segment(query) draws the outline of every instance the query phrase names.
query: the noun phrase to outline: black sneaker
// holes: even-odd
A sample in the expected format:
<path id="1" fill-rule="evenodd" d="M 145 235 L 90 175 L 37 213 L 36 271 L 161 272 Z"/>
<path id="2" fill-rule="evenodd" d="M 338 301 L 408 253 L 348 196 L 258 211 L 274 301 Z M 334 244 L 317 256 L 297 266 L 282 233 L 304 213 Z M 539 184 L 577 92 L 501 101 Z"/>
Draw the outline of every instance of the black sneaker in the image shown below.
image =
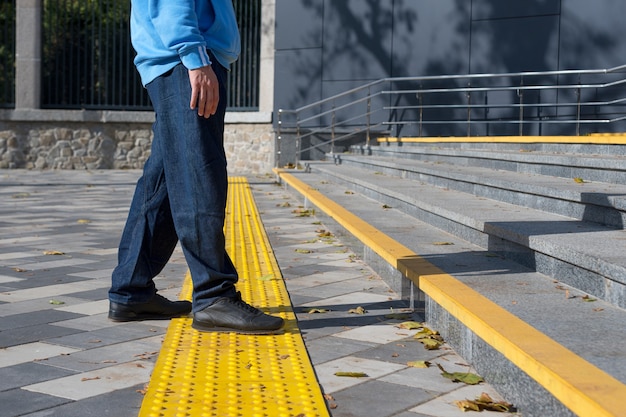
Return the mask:
<path id="1" fill-rule="evenodd" d="M 116 303 L 111 301 L 108 316 L 110 320 L 119 322 L 150 320 L 165 320 L 186 315 L 190 313 L 192 305 L 189 301 L 171 301 L 160 295 L 156 294 L 150 301 L 143 303 L 129 305 Z"/>
<path id="2" fill-rule="evenodd" d="M 283 318 L 268 315 L 243 301 L 239 292 L 235 297 L 224 297 L 219 299 L 213 304 L 198 312 L 194 313 L 194 318 L 192 324 L 193 328 L 200 331 L 215 332 L 231 332 L 247 334 L 271 334 L 276 332 L 283 326 L 284 322 Z"/>

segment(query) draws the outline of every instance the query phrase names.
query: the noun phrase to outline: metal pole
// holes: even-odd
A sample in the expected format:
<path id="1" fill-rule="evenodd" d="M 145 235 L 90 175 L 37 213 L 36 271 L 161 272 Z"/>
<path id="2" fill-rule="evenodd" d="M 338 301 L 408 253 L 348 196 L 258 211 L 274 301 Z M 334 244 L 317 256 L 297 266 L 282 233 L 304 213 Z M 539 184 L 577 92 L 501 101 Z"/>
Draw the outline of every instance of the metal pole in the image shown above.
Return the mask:
<path id="1" fill-rule="evenodd" d="M 278 108 L 277 125 L 277 134 L 275 148 L 276 146 L 275 156 L 276 160 L 275 161 L 275 167 L 278 168 L 280 167 L 281 150 L 282 144 L 282 116 L 283 110 Z"/>
<path id="2" fill-rule="evenodd" d="M 331 129 L 331 154 L 334 155 L 335 143 L 335 128 L 336 118 L 335 105 L 334 102 L 332 108 Z"/>
<path id="3" fill-rule="evenodd" d="M 296 122 L 296 133 L 295 154 L 295 168 L 297 169 L 299 164 L 300 158 L 300 150 L 301 146 L 300 141 L 300 118 L 299 114 L 298 114 Z"/>
<path id="4" fill-rule="evenodd" d="M 581 105 L 581 89 L 579 86 L 576 91 L 577 99 L 577 109 L 576 130 L 576 136 L 580 136 L 580 125 Z M 579 74 L 578 84 L 580 85 L 580 76 Z"/>
<path id="5" fill-rule="evenodd" d="M 423 121 L 423 97 L 421 93 L 418 93 L 419 109 L 419 137 L 422 137 Z"/>
<path id="6" fill-rule="evenodd" d="M 467 136 L 470 137 L 471 135 L 471 93 L 469 90 L 466 92 L 467 104 L 467 122 L 468 120 L 467 129 Z M 471 83 L 468 83 L 468 89 L 471 88 Z"/>
<path id="7" fill-rule="evenodd" d="M 370 147 L 370 132 L 371 120 L 370 116 L 371 106 L 371 88 L 368 88 L 367 112 L 366 115 L 367 124 L 366 135 L 366 146 L 368 150 Z"/>
<path id="8" fill-rule="evenodd" d="M 518 91 L 519 103 L 520 107 L 519 112 L 519 136 L 523 136 L 523 116 L 524 118 L 523 109 L 523 90 L 520 88 L 516 91 Z M 520 82 L 520 87 L 524 87 L 523 86 L 523 77 L 522 75 Z"/>

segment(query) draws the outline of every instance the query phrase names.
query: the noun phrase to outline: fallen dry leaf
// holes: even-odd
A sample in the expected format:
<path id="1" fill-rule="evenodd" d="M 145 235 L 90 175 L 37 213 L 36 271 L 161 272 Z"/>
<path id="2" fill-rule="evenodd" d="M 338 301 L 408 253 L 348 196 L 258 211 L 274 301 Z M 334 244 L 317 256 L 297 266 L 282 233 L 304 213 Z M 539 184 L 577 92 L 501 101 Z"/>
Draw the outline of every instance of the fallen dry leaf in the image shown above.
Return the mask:
<path id="1" fill-rule="evenodd" d="M 430 362 L 426 361 L 409 361 L 411 362 L 407 362 L 407 366 L 417 368 L 427 368 L 430 366 Z"/>
<path id="2" fill-rule="evenodd" d="M 422 328 L 424 324 L 414 321 L 408 321 L 398 324 L 394 326 L 401 329 L 406 329 L 410 330 Z"/>
<path id="3" fill-rule="evenodd" d="M 500 412 L 508 412 L 513 411 L 514 408 L 512 404 L 502 401 L 498 402 L 494 402 L 492 398 L 486 393 L 482 393 L 480 397 L 479 397 L 474 400 L 465 400 L 455 401 L 455 403 L 461 410 L 466 411 L 476 411 L 481 412 L 485 410 L 487 411 Z"/>
<path id="4" fill-rule="evenodd" d="M 333 374 L 336 376 L 342 377 L 346 377 L 359 378 L 367 377 L 369 376 L 365 373 L 361 372 L 337 372 Z"/>
<path id="5" fill-rule="evenodd" d="M 42 254 L 47 255 L 65 255 L 65 253 L 60 251 L 52 250 L 47 250 L 42 252 L 44 253 Z"/>
<path id="6" fill-rule="evenodd" d="M 316 308 L 312 308 L 312 309 L 307 310 L 308 314 L 313 314 L 326 313 L 330 311 L 331 310 L 326 309 Z"/>
<path id="7" fill-rule="evenodd" d="M 445 378 L 452 380 L 454 382 L 462 382 L 468 385 L 476 385 L 484 381 L 484 379 L 476 374 L 470 373 L 457 372 L 451 373 L 447 372 L 440 364 L 436 364 L 442 372 L 441 375 Z"/>

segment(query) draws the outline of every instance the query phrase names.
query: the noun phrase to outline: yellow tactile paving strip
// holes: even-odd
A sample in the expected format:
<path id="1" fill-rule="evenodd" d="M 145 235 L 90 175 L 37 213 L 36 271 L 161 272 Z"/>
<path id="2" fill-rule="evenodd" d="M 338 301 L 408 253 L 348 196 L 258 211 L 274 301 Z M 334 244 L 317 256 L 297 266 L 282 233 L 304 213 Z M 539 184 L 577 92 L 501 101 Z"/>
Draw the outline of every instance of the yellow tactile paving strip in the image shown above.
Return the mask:
<path id="1" fill-rule="evenodd" d="M 578 416 L 615 417 L 624 415 L 623 400 L 626 396 L 626 385 L 612 377 L 534 328 L 450 275 L 441 270 L 408 248 L 367 223 L 349 211 L 286 171 L 275 169 L 280 178 L 304 196 L 314 205 L 331 217 L 342 226 L 415 283 L 419 288 L 447 311 L 530 376 Z"/>
<path id="2" fill-rule="evenodd" d="M 171 320 L 138 417 L 323 417 L 329 414 L 295 318 L 284 282 L 258 214 L 247 179 L 239 177 L 229 179 L 229 194 L 226 225 L 227 249 L 240 275 L 238 289 L 246 301 L 266 312 L 283 317 L 287 321 L 283 332 L 277 335 L 239 335 L 232 333 L 210 333 L 198 332 L 191 327 L 191 317 Z M 188 274 L 180 298 L 191 299 L 191 284 Z"/>
<path id="3" fill-rule="evenodd" d="M 622 145 L 626 144 L 626 134 L 622 133 L 611 133 L 607 134 L 595 134 L 583 136 L 514 136 L 462 137 L 413 137 L 399 138 L 385 137 L 377 139 L 379 143 L 395 143 L 399 142 L 410 143 L 454 143 L 458 142 L 471 143 L 479 143 L 483 142 L 494 143 L 528 143 L 583 144 L 604 144 Z"/>

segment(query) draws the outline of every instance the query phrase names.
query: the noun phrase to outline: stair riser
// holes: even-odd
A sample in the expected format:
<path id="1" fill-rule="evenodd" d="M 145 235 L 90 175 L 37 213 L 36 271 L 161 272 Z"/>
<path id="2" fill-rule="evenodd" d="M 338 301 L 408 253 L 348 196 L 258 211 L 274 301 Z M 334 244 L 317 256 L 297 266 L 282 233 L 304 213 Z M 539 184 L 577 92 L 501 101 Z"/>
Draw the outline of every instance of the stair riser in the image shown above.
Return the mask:
<path id="1" fill-rule="evenodd" d="M 446 342 L 452 346 L 459 355 L 468 360 L 481 376 L 485 378 L 500 393 L 511 402 L 522 409 L 524 417 L 571 417 L 575 415 L 539 384 L 500 353 L 476 335 L 462 323 L 429 297 L 425 298 L 425 316 L 429 326 L 438 330 Z"/>
<path id="2" fill-rule="evenodd" d="M 385 167 L 378 164 L 371 164 L 366 161 L 356 161 L 349 158 L 342 158 L 342 165 L 359 167 L 384 174 L 418 181 L 443 188 L 447 188 L 495 200 L 558 214 L 576 219 L 588 221 L 612 227 L 623 229 L 626 224 L 626 212 L 607 205 L 599 205 L 591 202 L 585 203 L 542 195 L 540 189 L 535 193 L 526 193 L 515 190 L 500 188 L 486 184 L 482 184 L 438 176 L 423 172 L 413 171 L 392 167 Z"/>
<path id="3" fill-rule="evenodd" d="M 533 161 L 532 154 L 528 154 L 527 161 L 507 160 L 507 156 L 489 155 L 489 157 L 477 157 L 442 155 L 429 152 L 425 153 L 405 152 L 401 150 L 397 152 L 384 149 L 371 149 L 371 156 L 400 158 L 448 164 L 459 166 L 469 166 L 524 173 L 545 175 L 566 178 L 581 178 L 588 181 L 622 184 L 626 183 L 626 172 L 622 170 L 608 167 L 595 167 L 578 166 L 575 156 L 564 162 L 557 164 L 538 163 Z"/>
<path id="4" fill-rule="evenodd" d="M 325 177 L 334 183 L 341 184 L 356 192 L 401 211 L 415 218 L 500 256 L 514 261 L 535 271 L 558 280 L 593 296 L 611 303 L 626 310 L 626 274 L 621 269 L 611 269 L 611 265 L 598 265 L 592 260 L 571 256 L 571 262 L 555 256 L 556 254 L 545 253 L 529 246 L 528 239 L 505 231 L 497 227 L 489 227 L 486 232 L 467 225 L 461 222 L 421 208 L 403 200 L 330 174 L 322 169 L 313 167 L 313 171 Z M 592 268 L 603 268 L 602 273 L 593 272 Z M 591 263 L 588 265 L 575 263 L 577 261 Z M 395 282 L 394 287 L 400 285 Z M 545 248 L 546 252 L 551 249 Z"/>

